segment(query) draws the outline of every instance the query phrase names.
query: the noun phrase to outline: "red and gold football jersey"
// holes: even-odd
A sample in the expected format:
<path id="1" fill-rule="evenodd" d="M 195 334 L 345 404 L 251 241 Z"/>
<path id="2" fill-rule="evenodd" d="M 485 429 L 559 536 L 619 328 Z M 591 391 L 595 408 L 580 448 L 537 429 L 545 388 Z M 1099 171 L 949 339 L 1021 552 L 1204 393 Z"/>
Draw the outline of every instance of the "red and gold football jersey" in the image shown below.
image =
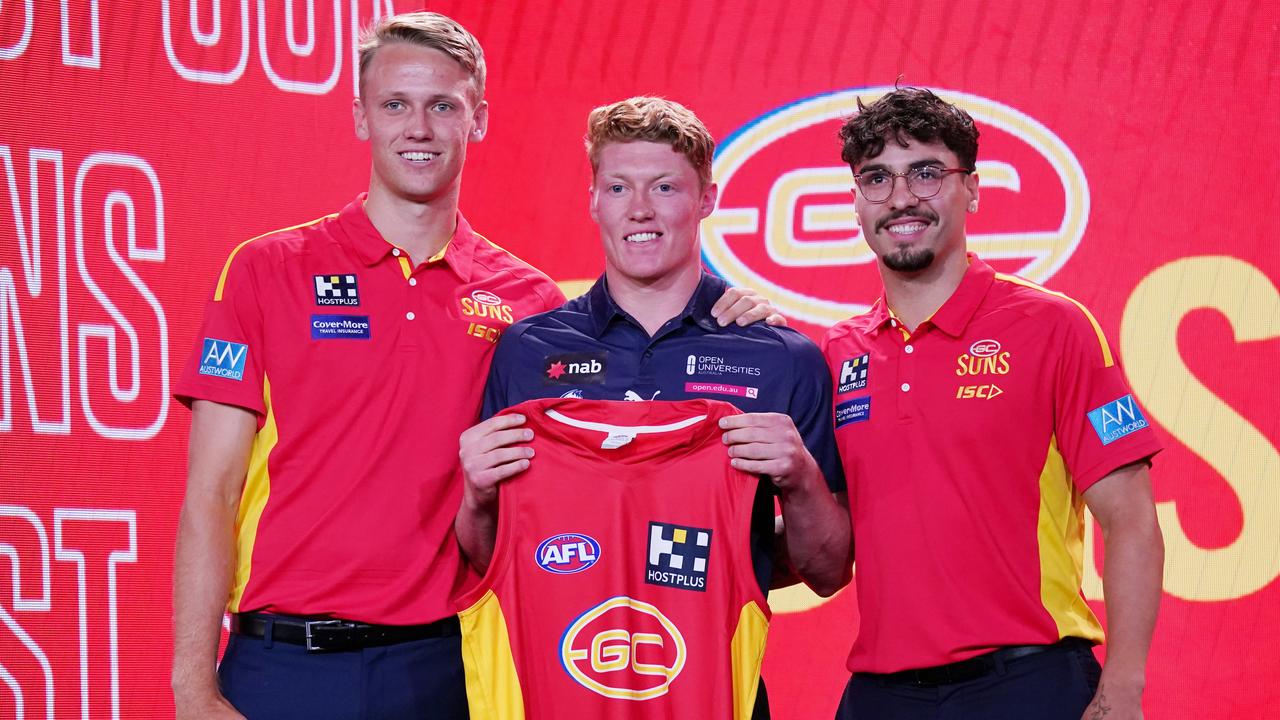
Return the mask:
<path id="1" fill-rule="evenodd" d="M 535 434 L 532 467 L 501 486 L 498 536 L 492 563 L 483 581 L 459 600 L 470 714 L 478 720 L 564 718 L 749 718 L 753 708 L 770 612 L 752 569 L 749 546 L 750 518 L 758 478 L 731 468 L 718 425 L 719 418 L 739 411 L 720 401 L 628 402 L 547 399 L 525 402 L 504 412 L 524 414 Z"/>

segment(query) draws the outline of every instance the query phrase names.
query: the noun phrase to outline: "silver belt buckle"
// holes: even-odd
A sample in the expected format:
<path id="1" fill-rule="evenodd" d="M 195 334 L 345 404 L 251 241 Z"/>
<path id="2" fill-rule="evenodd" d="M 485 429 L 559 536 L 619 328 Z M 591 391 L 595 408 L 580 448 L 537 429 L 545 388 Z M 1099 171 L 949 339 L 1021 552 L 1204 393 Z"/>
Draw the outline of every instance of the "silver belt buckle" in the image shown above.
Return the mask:
<path id="1" fill-rule="evenodd" d="M 316 646 L 313 642 L 313 630 L 316 628 L 332 628 L 355 627 L 355 625 L 341 620 L 331 620 L 306 621 L 304 626 L 305 634 L 305 647 L 308 652 L 321 651 L 326 648 Z"/>

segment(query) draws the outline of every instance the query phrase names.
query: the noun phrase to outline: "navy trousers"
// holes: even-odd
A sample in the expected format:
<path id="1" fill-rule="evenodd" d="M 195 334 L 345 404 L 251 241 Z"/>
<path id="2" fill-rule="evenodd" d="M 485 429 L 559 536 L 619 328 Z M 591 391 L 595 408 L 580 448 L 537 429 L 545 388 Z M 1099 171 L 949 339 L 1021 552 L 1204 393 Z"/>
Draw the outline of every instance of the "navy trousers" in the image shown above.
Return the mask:
<path id="1" fill-rule="evenodd" d="M 308 652 L 302 646 L 233 634 L 218 670 L 220 689 L 229 702 L 249 720 L 408 720 L 415 719 L 464 720 L 468 718 L 460 639 L 457 635 L 406 642 L 388 646 L 336 652 Z"/>
<path id="2" fill-rule="evenodd" d="M 848 683 L 836 715 L 837 720 L 1029 720 L 1079 720 L 1097 690 L 1101 667 L 1086 643 L 1057 646 L 1040 653 L 996 664 L 996 668 L 987 675 L 967 682 L 927 687 L 888 682 L 875 675 L 854 674 Z"/>

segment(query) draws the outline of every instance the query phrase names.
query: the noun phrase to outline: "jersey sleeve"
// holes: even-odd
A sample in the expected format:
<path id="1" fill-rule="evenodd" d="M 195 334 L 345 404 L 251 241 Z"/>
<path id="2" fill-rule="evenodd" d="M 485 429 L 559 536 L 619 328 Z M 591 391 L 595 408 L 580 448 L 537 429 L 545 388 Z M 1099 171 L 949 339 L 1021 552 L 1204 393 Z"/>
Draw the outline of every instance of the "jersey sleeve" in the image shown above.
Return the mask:
<path id="1" fill-rule="evenodd" d="M 517 323 L 501 335 L 493 354 L 485 385 L 480 420 L 487 420 L 513 404 L 511 387 L 512 377 L 511 369 L 520 367 L 518 361 L 520 337 L 523 333 L 523 323 Z"/>
<path id="2" fill-rule="evenodd" d="M 258 287 L 252 269 L 252 261 L 244 244 L 232 252 L 224 266 L 212 296 L 206 306 L 202 323 L 189 358 L 175 387 L 174 397 L 189 407 L 193 400 L 207 400 L 248 409 L 256 413 L 260 424 L 264 421 L 266 410 L 264 398 L 264 353 L 263 320 Z"/>
<path id="3" fill-rule="evenodd" d="M 807 448 L 822 470 L 828 486 L 833 493 L 846 490 L 846 481 L 836 448 L 832 410 L 833 394 L 831 377 L 823 353 L 814 343 L 798 333 L 784 334 L 792 360 L 792 392 L 788 406 L 788 413 L 792 418 Z"/>
<path id="4" fill-rule="evenodd" d="M 1083 492 L 1098 480 L 1124 465 L 1149 458 L 1161 449 L 1155 434 L 1132 392 L 1105 336 L 1094 318 L 1082 307 L 1064 309 L 1065 317 L 1059 328 L 1061 353 L 1054 389 L 1054 429 L 1058 447 L 1078 489 Z"/>

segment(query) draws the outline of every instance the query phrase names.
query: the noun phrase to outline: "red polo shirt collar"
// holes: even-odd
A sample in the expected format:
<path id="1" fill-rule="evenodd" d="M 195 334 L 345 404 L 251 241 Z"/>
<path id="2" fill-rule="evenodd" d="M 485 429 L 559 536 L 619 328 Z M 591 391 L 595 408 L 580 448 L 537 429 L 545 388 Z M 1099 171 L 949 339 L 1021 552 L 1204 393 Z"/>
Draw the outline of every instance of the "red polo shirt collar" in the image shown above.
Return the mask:
<path id="1" fill-rule="evenodd" d="M 965 274 L 954 292 L 926 322 L 953 337 L 961 336 L 994 282 L 996 272 L 973 253 L 967 253 L 968 265 Z M 875 332 L 879 332 L 895 318 L 887 306 L 887 299 L 883 293 L 868 312 Z"/>
<path id="2" fill-rule="evenodd" d="M 375 265 L 399 248 L 383 238 L 369 218 L 364 208 L 367 193 L 362 193 L 339 213 L 339 227 L 362 262 L 367 266 Z M 471 282 L 474 258 L 477 245 L 486 241 L 475 233 L 460 212 L 457 212 L 454 235 L 442 250 L 423 264 L 443 262 L 464 282 Z"/>

